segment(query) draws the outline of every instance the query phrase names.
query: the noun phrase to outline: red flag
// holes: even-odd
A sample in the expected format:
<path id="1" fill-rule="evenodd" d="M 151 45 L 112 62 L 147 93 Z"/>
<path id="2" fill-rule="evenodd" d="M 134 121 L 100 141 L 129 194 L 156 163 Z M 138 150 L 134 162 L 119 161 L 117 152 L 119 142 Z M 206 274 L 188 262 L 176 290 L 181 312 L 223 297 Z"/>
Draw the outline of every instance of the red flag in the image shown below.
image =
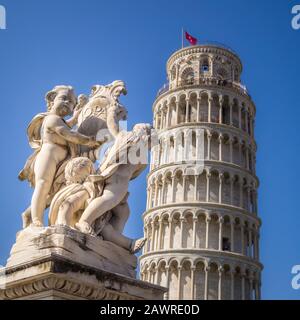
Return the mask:
<path id="1" fill-rule="evenodd" d="M 196 45 L 198 40 L 192 36 L 187 32 L 185 32 L 185 38 L 189 41 L 191 45 Z"/>

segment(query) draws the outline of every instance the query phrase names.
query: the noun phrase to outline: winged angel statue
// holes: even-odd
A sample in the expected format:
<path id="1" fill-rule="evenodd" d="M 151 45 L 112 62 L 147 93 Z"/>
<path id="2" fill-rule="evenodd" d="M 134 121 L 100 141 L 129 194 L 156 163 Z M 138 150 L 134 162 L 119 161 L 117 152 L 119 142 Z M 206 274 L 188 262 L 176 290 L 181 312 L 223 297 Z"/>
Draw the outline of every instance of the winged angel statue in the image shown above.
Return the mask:
<path id="1" fill-rule="evenodd" d="M 151 146 L 151 126 L 147 124 L 136 124 L 131 131 L 120 130 L 119 121 L 127 119 L 127 109 L 119 103 L 119 96 L 127 94 L 124 82 L 119 80 L 107 85 L 94 85 L 89 97 L 82 95 L 76 96 L 72 87 L 63 85 L 57 86 L 46 94 L 47 111 L 36 115 L 29 124 L 27 131 L 29 143 L 33 150 L 33 154 L 29 157 L 19 175 L 19 180 L 27 180 L 34 189 L 30 205 L 22 215 L 24 228 L 29 226 L 36 227 L 43 227 L 45 209 L 49 207 L 49 225 L 63 225 L 93 236 L 99 236 L 105 240 L 110 241 L 134 253 L 140 250 L 145 243 L 146 239 L 130 239 L 122 234 L 130 212 L 127 201 L 129 181 L 137 177 L 146 167 L 148 150 Z M 102 159 L 98 159 L 101 147 L 110 141 L 114 141 L 112 145 L 106 152 Z M 95 169 L 96 160 L 100 160 L 100 165 Z"/>

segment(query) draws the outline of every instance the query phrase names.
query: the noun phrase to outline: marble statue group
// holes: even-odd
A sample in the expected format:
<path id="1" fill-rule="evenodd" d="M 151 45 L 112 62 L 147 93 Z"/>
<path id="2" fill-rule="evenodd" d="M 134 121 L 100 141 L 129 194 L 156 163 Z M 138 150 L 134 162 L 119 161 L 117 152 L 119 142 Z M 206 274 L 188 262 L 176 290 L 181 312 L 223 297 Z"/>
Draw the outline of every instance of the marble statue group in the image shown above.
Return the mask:
<path id="1" fill-rule="evenodd" d="M 129 195 L 128 190 L 129 182 L 140 174 L 147 166 L 147 153 L 151 145 L 151 124 L 136 124 L 131 131 L 121 130 L 119 121 L 127 119 L 127 110 L 119 101 L 119 97 L 127 92 L 123 81 L 115 81 L 108 85 L 94 85 L 89 97 L 82 95 L 76 96 L 72 86 L 59 85 L 46 94 L 47 111 L 36 115 L 30 123 L 27 129 L 28 140 L 33 152 L 26 162 L 24 167 L 19 174 L 19 180 L 27 180 L 34 189 L 30 205 L 22 215 L 24 228 L 42 228 L 46 209 L 49 208 L 48 218 L 49 226 L 61 225 L 95 237 L 100 237 L 134 253 L 140 250 L 145 243 L 146 239 L 131 239 L 123 235 L 123 231 L 129 216 L 130 211 L 127 200 Z M 101 152 L 106 146 L 106 150 L 100 158 Z"/>

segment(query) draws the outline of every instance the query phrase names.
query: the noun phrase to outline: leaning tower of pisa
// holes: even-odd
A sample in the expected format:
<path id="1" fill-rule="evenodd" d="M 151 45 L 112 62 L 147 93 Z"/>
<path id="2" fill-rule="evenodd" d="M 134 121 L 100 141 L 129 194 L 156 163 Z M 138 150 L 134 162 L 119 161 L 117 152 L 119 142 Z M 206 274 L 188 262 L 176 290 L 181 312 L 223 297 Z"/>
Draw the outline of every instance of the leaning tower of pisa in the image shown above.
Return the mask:
<path id="1" fill-rule="evenodd" d="M 153 106 L 154 126 L 158 133 L 158 145 L 152 149 L 150 171 L 147 178 L 147 207 L 143 215 L 144 231 L 147 241 L 140 259 L 140 271 L 142 280 L 168 287 L 169 289 L 166 299 L 260 299 L 261 274 L 262 266 L 259 260 L 259 231 L 261 222 L 257 214 L 257 196 L 258 180 L 255 173 L 256 151 L 254 132 L 255 105 L 240 78 L 242 67 L 239 57 L 230 49 L 222 45 L 207 44 L 183 48 L 173 53 L 167 62 L 167 71 L 168 83 L 159 91 Z"/>

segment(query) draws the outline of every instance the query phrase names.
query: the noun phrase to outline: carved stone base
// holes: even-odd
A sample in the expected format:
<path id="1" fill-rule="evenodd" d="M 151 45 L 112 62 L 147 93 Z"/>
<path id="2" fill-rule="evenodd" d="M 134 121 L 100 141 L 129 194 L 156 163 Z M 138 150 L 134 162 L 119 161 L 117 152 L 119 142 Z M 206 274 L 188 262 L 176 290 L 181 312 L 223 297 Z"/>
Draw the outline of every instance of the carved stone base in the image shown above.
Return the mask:
<path id="1" fill-rule="evenodd" d="M 166 289 L 134 278 L 137 258 L 126 250 L 98 238 L 83 234 L 71 229 L 57 226 L 44 228 L 28 228 L 20 232 L 17 236 L 17 240 L 13 247 L 5 269 L 0 270 L 0 300 L 77 300 L 128 299 L 162 299 Z"/>
<path id="2" fill-rule="evenodd" d="M 91 267 L 88 267 L 53 254 L 50 257 L 37 259 L 28 264 L 23 264 L 16 267 L 6 267 L 1 277 L 0 299 L 9 300 L 106 300 L 111 299 L 142 300 L 163 299 L 163 295 L 166 289 L 149 283 L 109 272 Z"/>
<path id="3" fill-rule="evenodd" d="M 7 267 L 15 266 L 21 263 L 29 263 L 33 260 L 53 255 L 53 253 L 76 262 L 89 266 L 135 278 L 136 274 L 137 258 L 127 250 L 120 247 L 110 242 L 102 240 L 98 237 L 91 236 L 70 228 L 62 226 L 54 226 L 50 227 L 29 227 L 21 231 L 17 235 L 17 239 L 11 250 L 9 258 L 7 262 Z"/>

